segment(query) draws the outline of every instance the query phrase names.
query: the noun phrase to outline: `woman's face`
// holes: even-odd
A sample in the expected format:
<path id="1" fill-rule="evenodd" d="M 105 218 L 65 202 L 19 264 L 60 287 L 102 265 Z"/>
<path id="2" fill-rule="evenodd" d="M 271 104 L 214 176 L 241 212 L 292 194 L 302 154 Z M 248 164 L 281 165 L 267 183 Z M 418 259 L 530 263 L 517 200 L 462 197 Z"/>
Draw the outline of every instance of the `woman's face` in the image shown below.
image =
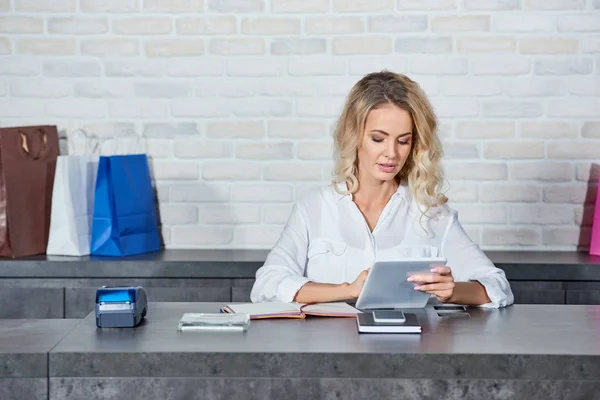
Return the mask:
<path id="1" fill-rule="evenodd" d="M 362 140 L 358 150 L 358 158 L 359 176 L 361 181 L 379 182 L 393 180 L 401 170 L 409 156 L 412 146 L 412 139 L 413 123 L 409 112 L 395 105 L 387 103 L 375 109 L 371 110 L 367 117 Z"/>

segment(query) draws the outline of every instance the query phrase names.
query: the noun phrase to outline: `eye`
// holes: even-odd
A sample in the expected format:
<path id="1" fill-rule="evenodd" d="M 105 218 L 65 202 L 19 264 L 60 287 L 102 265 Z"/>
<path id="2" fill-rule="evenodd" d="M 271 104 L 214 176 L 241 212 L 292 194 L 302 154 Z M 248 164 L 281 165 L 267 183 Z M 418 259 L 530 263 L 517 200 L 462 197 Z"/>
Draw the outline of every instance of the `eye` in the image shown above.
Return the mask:
<path id="1" fill-rule="evenodd" d="M 375 141 L 373 142 L 379 143 L 383 142 L 384 139 L 379 137 L 374 136 L 372 137 L 372 141 Z"/>
<path id="2" fill-rule="evenodd" d="M 405 140 L 407 141 L 398 141 L 398 143 L 402 145 L 406 145 L 410 144 L 410 140 Z"/>

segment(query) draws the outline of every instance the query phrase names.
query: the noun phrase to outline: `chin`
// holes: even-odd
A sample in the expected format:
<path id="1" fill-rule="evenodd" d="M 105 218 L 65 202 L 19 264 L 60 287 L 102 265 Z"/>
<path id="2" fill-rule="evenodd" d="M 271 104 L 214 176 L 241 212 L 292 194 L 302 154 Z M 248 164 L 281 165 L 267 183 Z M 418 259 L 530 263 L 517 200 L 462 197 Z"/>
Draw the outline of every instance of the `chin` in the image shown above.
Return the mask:
<path id="1" fill-rule="evenodd" d="M 376 179 L 380 181 L 390 181 L 394 180 L 398 173 L 399 172 L 393 173 L 384 173 L 380 171 L 376 171 L 373 176 Z"/>

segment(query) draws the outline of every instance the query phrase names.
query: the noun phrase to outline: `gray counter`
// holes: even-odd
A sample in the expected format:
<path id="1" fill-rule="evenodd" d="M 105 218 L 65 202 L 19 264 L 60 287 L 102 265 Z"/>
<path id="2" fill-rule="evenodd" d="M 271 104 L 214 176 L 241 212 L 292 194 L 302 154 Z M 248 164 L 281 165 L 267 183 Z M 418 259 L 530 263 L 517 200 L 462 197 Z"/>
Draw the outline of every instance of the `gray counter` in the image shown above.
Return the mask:
<path id="1" fill-rule="evenodd" d="M 358 334 L 354 319 L 334 318 L 309 318 L 305 320 L 274 320 L 252 321 L 248 333 L 222 333 L 176 332 L 177 322 L 184 312 L 216 312 L 223 303 L 151 303 L 147 323 L 135 329 L 96 329 L 93 314 L 87 317 L 51 351 L 49 357 L 50 399 L 100 399 L 113 397 L 118 392 L 122 398 L 135 399 L 158 398 L 168 400 L 195 398 L 242 399 L 317 398 L 386 398 L 485 399 L 541 398 L 548 399 L 600 399 L 600 306 L 565 306 L 519 305 L 499 310 L 470 309 L 468 317 L 439 317 L 432 309 L 414 310 L 423 325 L 423 335 Z"/>

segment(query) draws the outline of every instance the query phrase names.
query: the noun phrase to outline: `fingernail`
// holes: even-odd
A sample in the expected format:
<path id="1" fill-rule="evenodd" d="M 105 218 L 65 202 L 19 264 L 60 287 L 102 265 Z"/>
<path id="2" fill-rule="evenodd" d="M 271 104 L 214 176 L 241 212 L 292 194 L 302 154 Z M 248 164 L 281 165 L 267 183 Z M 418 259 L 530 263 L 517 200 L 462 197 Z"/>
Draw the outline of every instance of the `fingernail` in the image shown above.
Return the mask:
<path id="1" fill-rule="evenodd" d="M 437 272 L 437 269 L 435 268 L 433 268 L 429 271 L 433 272 Z"/>
<path id="2" fill-rule="evenodd" d="M 414 290 L 420 290 L 421 288 L 421 286 L 416 286 L 415 285 Z"/>
<path id="3" fill-rule="evenodd" d="M 406 280 L 412 282 L 415 280 L 413 277 L 410 277 Z"/>

